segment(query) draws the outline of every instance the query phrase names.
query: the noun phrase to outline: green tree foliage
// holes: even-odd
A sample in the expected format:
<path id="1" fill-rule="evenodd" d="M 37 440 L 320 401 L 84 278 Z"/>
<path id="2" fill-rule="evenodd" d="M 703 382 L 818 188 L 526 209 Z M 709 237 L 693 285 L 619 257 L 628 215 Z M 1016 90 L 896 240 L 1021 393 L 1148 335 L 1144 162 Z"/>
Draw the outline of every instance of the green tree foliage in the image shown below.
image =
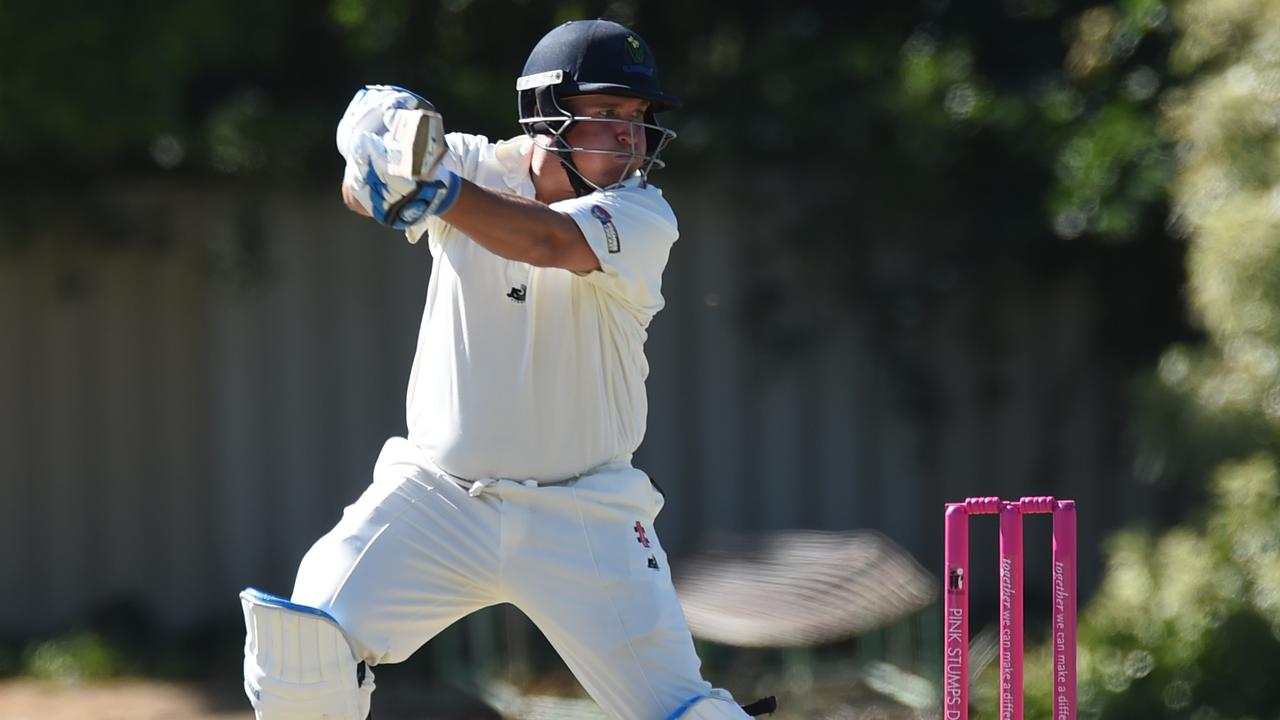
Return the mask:
<path id="1" fill-rule="evenodd" d="M 1170 23 L 1161 0 L 1132 0 L 1092 10 L 1089 3 L 1045 0 L 972 4 L 935 1 L 832 9 L 823 4 L 580 2 L 333 0 L 328 3 L 193 0 L 177 3 L 0 3 L 0 162 L 46 177 L 104 175 L 176 170 L 297 182 L 333 167 L 332 125 L 354 88 L 366 82 L 393 82 L 421 90 L 444 110 L 452 125 L 495 135 L 516 133 L 512 83 L 538 34 L 566 18 L 605 15 L 632 24 L 650 37 L 662 61 L 666 83 L 690 102 L 673 121 L 684 137 L 672 147 L 674 169 L 725 165 L 860 171 L 888 178 L 890 191 L 928 204 L 932 185 L 978 178 L 1003 195 L 1001 209 L 1070 239 L 1086 233 L 1129 240 L 1138 235 L 1144 211 L 1162 203 L 1168 160 L 1150 111 L 1163 77 Z"/>
<path id="2" fill-rule="evenodd" d="M 94 189 L 128 178 L 221 182 L 252 194 L 284 186 L 331 189 L 340 171 L 331 133 L 354 89 L 370 81 L 403 85 L 425 94 L 442 110 L 449 126 L 497 137 L 517 134 L 513 84 L 535 39 L 567 18 L 605 16 L 630 24 L 649 38 L 660 60 L 664 84 L 687 101 L 669 120 L 681 136 L 671 147 L 663 177 L 719 175 L 723 190 L 766 196 L 781 230 L 752 222 L 753 233 L 786 240 L 784 249 L 744 243 L 749 254 L 789 257 L 781 266 L 800 268 L 814 292 L 839 287 L 838 297 L 808 297 L 769 277 L 750 278 L 752 328 L 784 349 L 822 334 L 825 314 L 845 304 L 874 312 L 890 345 L 907 345 L 956 293 L 978 294 L 999 303 L 1004 288 L 1102 267 L 1106 345 L 1123 366 L 1140 366 L 1183 330 L 1177 311 L 1151 317 L 1180 282 L 1181 248 L 1166 239 L 1172 148 L 1156 127 L 1173 29 L 1163 0 L 1124 0 L 1100 6 L 1089 0 L 1016 0 L 976 3 L 942 0 L 890 3 L 771 2 L 675 3 L 632 0 L 332 0 L 326 1 L 191 0 L 182 3 L 0 2 L 0 166 L 0 252 L 46 232 L 51 215 L 83 230 L 61 234 L 91 243 L 127 242 L 92 229 L 114 210 L 93 204 Z M 780 196 L 769 182 L 792 188 Z"/>
<path id="3" fill-rule="evenodd" d="M 114 677 L 124 674 L 127 670 L 127 664 L 118 651 L 101 637 L 91 632 L 81 632 L 33 644 L 24 654 L 23 672 L 31 677 L 62 682 L 73 682 Z"/>
<path id="4" fill-rule="evenodd" d="M 1178 169 L 1172 192 L 1176 224 L 1188 239 L 1188 301 L 1207 338 L 1203 344 L 1169 347 L 1146 391 L 1151 411 L 1146 440 L 1160 467 L 1177 468 L 1191 478 L 1212 477 L 1202 512 L 1162 534 L 1132 530 L 1110 539 L 1105 581 L 1082 617 L 1080 636 L 1081 716 L 1107 718 L 1190 717 L 1195 718 L 1270 717 L 1280 705 L 1280 686 L 1273 675 L 1280 659 L 1280 374 L 1280 113 L 1280 4 L 1259 0 L 1189 0 L 1176 8 L 1179 38 L 1172 52 L 1173 66 L 1191 78 L 1165 102 L 1164 125 L 1178 149 Z M 1035 684 L 1027 698 L 1028 717 L 1049 717 L 1048 658 L 1042 655 L 1027 676 Z"/>

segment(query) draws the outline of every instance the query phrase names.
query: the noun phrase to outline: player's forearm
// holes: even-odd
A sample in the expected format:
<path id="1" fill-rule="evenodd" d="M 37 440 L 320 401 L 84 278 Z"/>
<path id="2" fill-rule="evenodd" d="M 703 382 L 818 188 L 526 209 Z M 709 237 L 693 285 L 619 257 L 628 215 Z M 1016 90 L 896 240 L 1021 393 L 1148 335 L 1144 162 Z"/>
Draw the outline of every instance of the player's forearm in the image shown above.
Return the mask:
<path id="1" fill-rule="evenodd" d="M 588 272 L 601 269 L 598 260 L 575 222 L 569 217 L 535 200 L 508 193 L 495 192 L 464 180 L 456 200 L 441 218 L 496 255 L 541 267 L 558 267 L 578 272 Z"/>

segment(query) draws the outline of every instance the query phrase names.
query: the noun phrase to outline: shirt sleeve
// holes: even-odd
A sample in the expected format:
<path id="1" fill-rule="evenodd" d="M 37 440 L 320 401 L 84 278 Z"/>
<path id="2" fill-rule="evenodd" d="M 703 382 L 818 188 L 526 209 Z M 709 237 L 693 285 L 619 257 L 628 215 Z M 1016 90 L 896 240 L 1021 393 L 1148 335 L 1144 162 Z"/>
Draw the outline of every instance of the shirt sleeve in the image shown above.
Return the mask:
<path id="1" fill-rule="evenodd" d="M 594 284 L 640 314 L 651 317 L 663 308 L 664 302 L 661 292 L 661 277 L 667 263 L 671 247 L 679 236 L 674 213 L 657 188 L 647 186 L 612 189 L 554 203 L 550 207 L 569 216 L 576 222 L 599 261 L 602 270 L 581 276 L 583 280 Z"/>

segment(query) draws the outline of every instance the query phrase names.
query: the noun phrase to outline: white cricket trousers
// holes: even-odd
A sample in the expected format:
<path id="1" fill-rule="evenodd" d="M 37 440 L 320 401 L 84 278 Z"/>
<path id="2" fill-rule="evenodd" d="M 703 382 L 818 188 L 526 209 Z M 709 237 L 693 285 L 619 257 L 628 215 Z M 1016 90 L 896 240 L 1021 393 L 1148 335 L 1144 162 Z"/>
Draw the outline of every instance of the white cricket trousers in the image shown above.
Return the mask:
<path id="1" fill-rule="evenodd" d="M 358 655 L 372 665 L 402 661 L 451 623 L 481 608 L 508 601 L 525 613 L 547 638 L 594 700 L 612 717 L 630 720 L 662 720 L 690 699 L 712 691 L 702 678 L 692 639 L 672 585 L 667 558 L 652 527 L 663 501 L 645 474 L 626 463 L 610 465 L 569 482 L 535 487 L 500 479 L 475 495 L 437 469 L 421 450 L 402 437 L 387 441 L 374 469 L 373 482 L 331 531 L 318 540 L 301 561 L 292 600 L 328 611 L 346 631 Z"/>

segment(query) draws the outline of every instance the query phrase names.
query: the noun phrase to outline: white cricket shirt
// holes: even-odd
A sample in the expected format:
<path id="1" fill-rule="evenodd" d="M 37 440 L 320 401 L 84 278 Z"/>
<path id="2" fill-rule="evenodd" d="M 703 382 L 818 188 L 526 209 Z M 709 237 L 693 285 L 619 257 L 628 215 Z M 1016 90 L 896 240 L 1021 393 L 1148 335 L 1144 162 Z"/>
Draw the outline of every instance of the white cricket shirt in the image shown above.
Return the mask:
<path id="1" fill-rule="evenodd" d="M 575 220 L 598 257 L 602 270 L 581 276 L 562 269 L 540 268 L 496 256 L 435 216 L 406 231 L 412 242 L 427 234 L 434 262 L 407 397 L 408 436 L 444 470 L 459 477 L 549 481 L 571 478 L 610 461 L 629 460 L 645 433 L 647 404 L 644 382 L 649 370 L 643 350 L 649 322 L 662 307 L 661 276 L 678 233 L 676 219 L 660 190 L 634 177 L 619 187 L 550 205 Z M 444 166 L 480 186 L 531 197 L 535 196 L 528 165 L 532 140 L 524 136 L 493 144 L 481 136 L 450 132 Z"/>

